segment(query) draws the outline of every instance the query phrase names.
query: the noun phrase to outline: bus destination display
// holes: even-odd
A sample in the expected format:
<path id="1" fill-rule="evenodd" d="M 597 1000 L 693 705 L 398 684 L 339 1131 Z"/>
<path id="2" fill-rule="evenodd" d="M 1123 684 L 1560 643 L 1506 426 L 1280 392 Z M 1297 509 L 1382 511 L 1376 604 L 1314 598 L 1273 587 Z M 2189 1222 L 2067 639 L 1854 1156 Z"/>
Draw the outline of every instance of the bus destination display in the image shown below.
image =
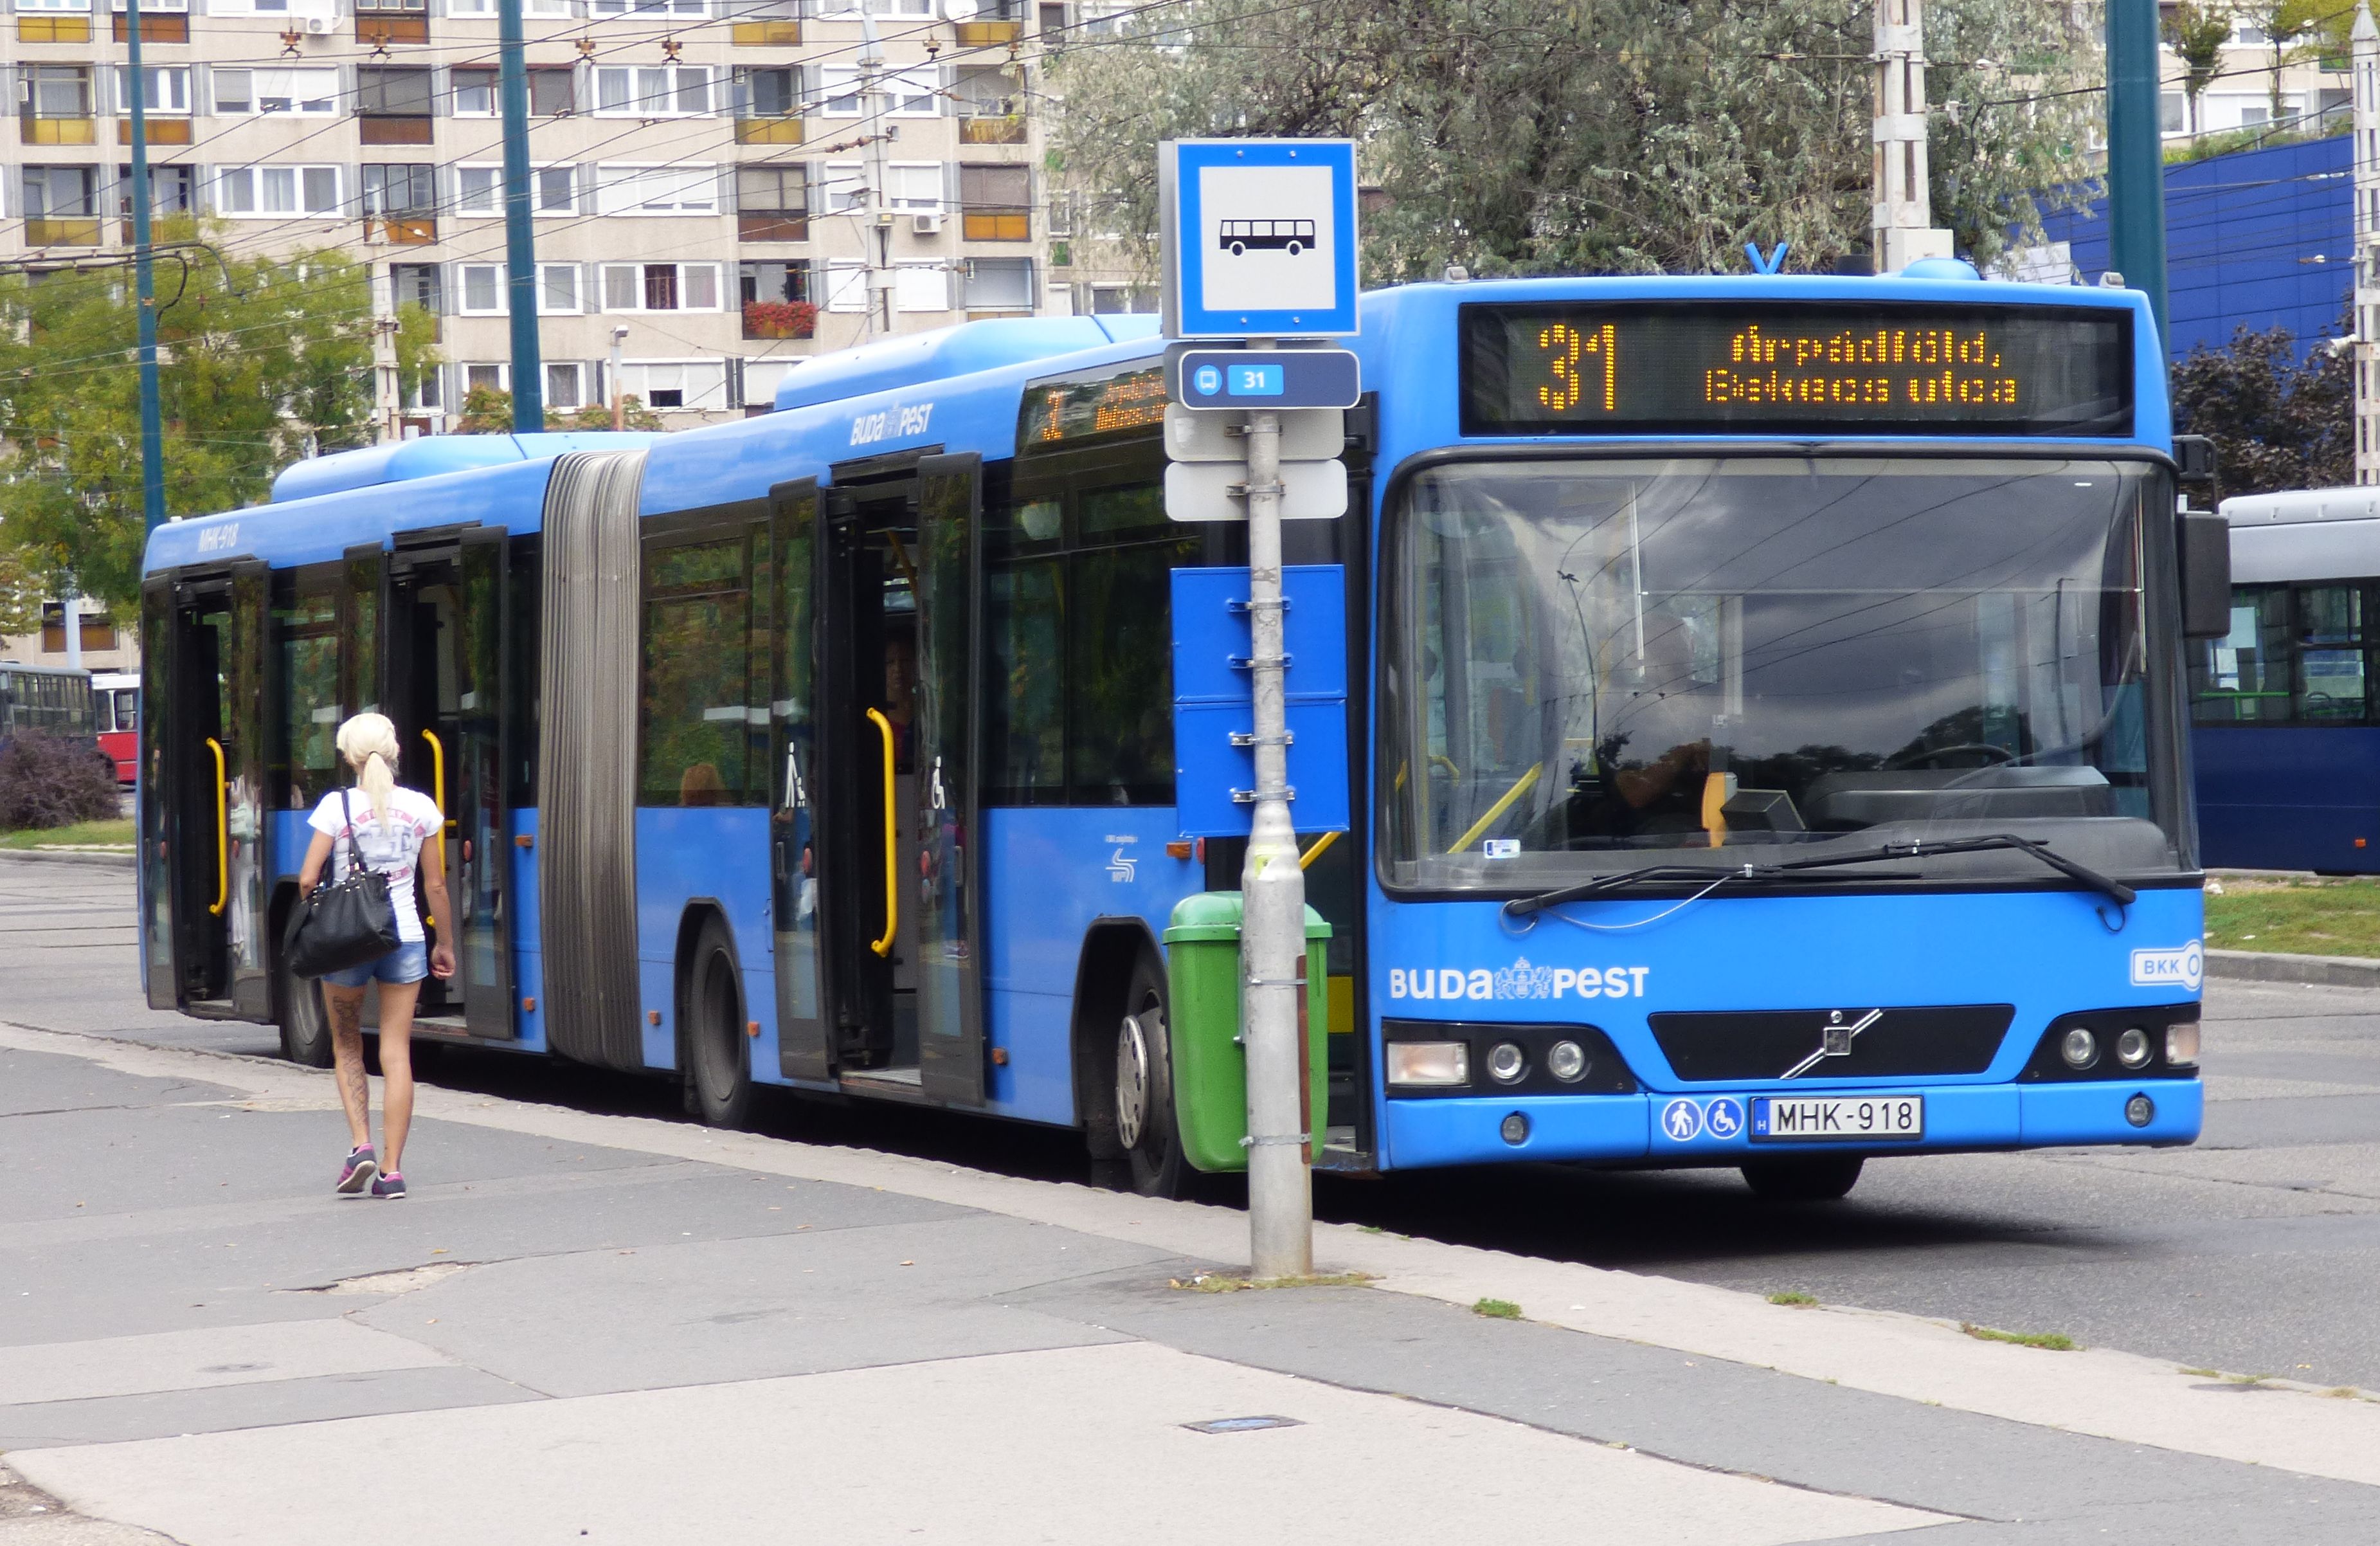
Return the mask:
<path id="1" fill-rule="evenodd" d="M 1815 432 L 1829 434 L 2001 434 L 2107 437 L 2132 432 L 2131 313 L 2114 309 L 1711 302 L 1463 308 L 1463 432 L 1473 435 L 1628 432 Z"/>

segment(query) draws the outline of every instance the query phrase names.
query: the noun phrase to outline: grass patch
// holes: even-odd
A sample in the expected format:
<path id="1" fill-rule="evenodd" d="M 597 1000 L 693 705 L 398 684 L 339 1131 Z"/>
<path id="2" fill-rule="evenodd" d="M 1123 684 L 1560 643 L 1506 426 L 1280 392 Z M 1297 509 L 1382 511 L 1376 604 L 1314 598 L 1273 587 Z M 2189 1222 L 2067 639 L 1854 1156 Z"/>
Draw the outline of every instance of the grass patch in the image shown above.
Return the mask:
<path id="1" fill-rule="evenodd" d="M 2208 947 L 2292 954 L 2380 957 L 2380 882 L 2365 878 L 2284 880 L 2224 878 L 2221 892 L 2205 896 L 2205 943 Z"/>
<path id="2" fill-rule="evenodd" d="M 73 823 L 66 826 L 42 829 L 27 829 L 0 833 L 0 850 L 26 850 L 53 846 L 117 846 L 130 850 L 135 841 L 134 822 L 128 818 Z"/>
<path id="3" fill-rule="evenodd" d="M 1482 1317 L 1512 1321 L 1517 1321 L 1523 1319 L 1521 1308 L 1515 1303 L 1490 1297 L 1483 1297 L 1475 1302 L 1472 1308 L 1474 1313 Z"/>
<path id="4" fill-rule="evenodd" d="M 2329 1389 L 2321 1393 L 2325 1396 L 2336 1399 L 2357 1399 L 2361 1394 L 2357 1387 L 2342 1386 Z"/>
<path id="5" fill-rule="evenodd" d="M 2220 1371 L 2216 1369 L 2182 1367 L 2178 1369 L 2180 1374 L 2203 1378 L 2220 1378 Z"/>
<path id="6" fill-rule="evenodd" d="M 1170 1279 L 1169 1286 L 1180 1290 L 1213 1294 L 1257 1290 L 1324 1286 L 1360 1286 L 1377 1281 L 1376 1275 L 1359 1272 L 1340 1273 L 1299 1275 L 1260 1280 L 1219 1273 L 1198 1273 L 1188 1279 Z"/>
<path id="7" fill-rule="evenodd" d="M 1820 1302 L 1815 1296 L 1800 1291 L 1779 1291 L 1767 1294 L 1767 1301 L 1773 1305 L 1806 1308 L 1817 1306 Z"/>
<path id="8" fill-rule="evenodd" d="M 1969 1322 L 1961 1322 L 1960 1328 L 1967 1335 L 1981 1340 L 2011 1344 L 2046 1350 L 2063 1352 L 2076 1350 L 2077 1345 L 2066 1334 L 2052 1333 L 2019 1333 L 1986 1327 Z"/>

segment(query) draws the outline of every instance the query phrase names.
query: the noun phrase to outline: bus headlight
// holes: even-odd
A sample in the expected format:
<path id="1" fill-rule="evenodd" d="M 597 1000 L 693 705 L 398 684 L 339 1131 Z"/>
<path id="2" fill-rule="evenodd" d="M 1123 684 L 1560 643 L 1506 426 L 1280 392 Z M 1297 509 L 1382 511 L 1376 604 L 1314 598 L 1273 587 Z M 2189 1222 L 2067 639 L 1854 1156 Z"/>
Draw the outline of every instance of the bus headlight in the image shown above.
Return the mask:
<path id="1" fill-rule="evenodd" d="M 1391 1085 L 1442 1087 L 1461 1087 L 1470 1083 L 1467 1043 L 1461 1041 L 1394 1041 L 1387 1044 L 1387 1077 Z"/>
<path id="2" fill-rule="evenodd" d="M 2086 1028 L 2077 1027 L 2066 1031 L 2061 1043 L 2061 1055 L 2068 1065 L 2078 1070 L 2089 1068 L 2097 1061 L 2098 1048 L 2095 1035 Z"/>
<path id="3" fill-rule="evenodd" d="M 1565 1040 L 1555 1042 L 1548 1052 L 1547 1067 L 1553 1077 L 1565 1083 L 1574 1083 L 1584 1077 L 1587 1060 L 1584 1050 L 1576 1041 Z"/>
<path id="4" fill-rule="evenodd" d="M 2131 1027 L 2122 1031 L 2116 1045 L 2117 1057 L 2126 1069 L 2138 1069 L 2146 1064 L 2152 1056 L 2152 1044 L 2148 1032 L 2141 1027 Z"/>
<path id="5" fill-rule="evenodd" d="M 2166 1028 L 2166 1062 L 2169 1067 L 2193 1067 L 2199 1063 L 2201 1022 L 2191 1020 L 2176 1022 Z"/>
<path id="6" fill-rule="evenodd" d="M 1522 1048 L 1514 1042 L 1501 1041 L 1492 1046 L 1486 1057 L 1487 1071 L 1499 1083 L 1509 1085 L 1519 1081 L 1526 1072 L 1527 1059 Z"/>

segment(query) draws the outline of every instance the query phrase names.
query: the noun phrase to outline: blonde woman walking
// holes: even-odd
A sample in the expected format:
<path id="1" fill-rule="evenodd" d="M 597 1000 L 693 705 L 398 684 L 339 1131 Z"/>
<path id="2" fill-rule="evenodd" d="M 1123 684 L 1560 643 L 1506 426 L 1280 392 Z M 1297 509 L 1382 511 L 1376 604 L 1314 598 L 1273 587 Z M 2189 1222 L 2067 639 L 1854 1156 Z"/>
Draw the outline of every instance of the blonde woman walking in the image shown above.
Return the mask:
<path id="1" fill-rule="evenodd" d="M 353 1144 L 334 1189 L 343 1194 L 402 1199 L 407 1189 L 400 1167 L 415 1101 L 409 1040 L 420 984 L 426 976 L 451 977 L 455 968 L 454 916 L 443 871 L 442 814 L 431 797 L 395 782 L 399 749 L 393 722 L 375 712 L 348 718 L 337 730 L 336 749 L 356 773 L 356 788 L 327 794 L 310 818 L 314 835 L 299 876 L 300 895 L 311 894 L 329 860 L 339 865 L 334 879 L 345 878 L 349 828 L 367 867 L 385 876 L 400 942 L 396 949 L 374 960 L 321 979 L 332 1032 L 336 1077 Z M 369 984 L 380 983 L 378 1025 L 383 1077 L 384 1163 L 370 1142 L 368 1089 L 361 1037 L 363 999 Z M 434 921 L 438 943 L 427 947 L 416 896 L 417 873 Z"/>

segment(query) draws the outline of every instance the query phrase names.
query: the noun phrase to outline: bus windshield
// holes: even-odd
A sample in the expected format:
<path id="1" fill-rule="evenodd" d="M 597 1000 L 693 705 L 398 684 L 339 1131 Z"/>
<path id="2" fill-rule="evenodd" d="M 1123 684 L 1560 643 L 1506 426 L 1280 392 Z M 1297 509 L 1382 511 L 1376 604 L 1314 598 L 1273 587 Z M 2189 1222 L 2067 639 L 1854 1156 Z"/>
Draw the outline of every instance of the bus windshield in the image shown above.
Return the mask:
<path id="1" fill-rule="evenodd" d="M 2011 831 L 2112 874 L 2170 872 L 2187 863 L 2167 605 L 2143 609 L 2143 570 L 2169 572 L 2169 556 L 2144 554 L 2143 512 L 2175 507 L 2162 469 L 2106 460 L 1741 456 L 1617 461 L 1547 458 L 1444 466 L 1415 476 L 1390 526 L 1380 773 L 1383 879 L 1395 887 L 1515 890 L 1557 886 L 1651 863 L 1726 867 Z M 2041 882 L 2041 864 L 2006 850 L 1888 866 L 1896 876 Z"/>

